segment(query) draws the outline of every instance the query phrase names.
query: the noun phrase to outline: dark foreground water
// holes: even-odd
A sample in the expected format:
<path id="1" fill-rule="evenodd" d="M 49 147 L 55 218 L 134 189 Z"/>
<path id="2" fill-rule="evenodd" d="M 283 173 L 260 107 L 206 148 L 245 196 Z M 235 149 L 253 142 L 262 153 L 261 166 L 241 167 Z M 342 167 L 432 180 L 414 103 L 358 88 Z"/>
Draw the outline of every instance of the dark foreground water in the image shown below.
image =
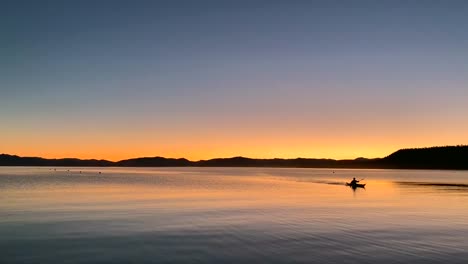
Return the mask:
<path id="1" fill-rule="evenodd" d="M 451 171 L 345 170 L 311 169 L 214 168 L 58 168 L 24 168 L 0 167 L 0 263 L 277 263 L 468 263 L 468 172 Z M 365 178 L 366 188 L 354 190 L 343 185 L 351 177 Z"/>

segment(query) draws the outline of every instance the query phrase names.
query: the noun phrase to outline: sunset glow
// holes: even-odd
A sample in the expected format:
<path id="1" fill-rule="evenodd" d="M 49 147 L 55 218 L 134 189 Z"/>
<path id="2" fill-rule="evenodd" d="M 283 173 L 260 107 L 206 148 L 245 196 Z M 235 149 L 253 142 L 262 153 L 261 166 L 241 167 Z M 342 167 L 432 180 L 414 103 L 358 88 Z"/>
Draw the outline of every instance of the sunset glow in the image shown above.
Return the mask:
<path id="1" fill-rule="evenodd" d="M 352 8 L 334 3 L 274 2 L 245 4 L 234 2 L 204 2 L 197 5 L 183 5 L 155 2 L 135 5 L 130 2 L 88 4 L 80 1 L 67 4 L 60 2 L 49 5 L 37 3 L 26 6 L 7 5 L 8 15 L 1 18 L 3 22 L 2 76 L 0 82 L 0 152 L 25 156 L 93 158 L 115 160 L 146 156 L 183 157 L 193 160 L 238 156 L 257 158 L 327 158 L 342 159 L 383 157 L 401 148 L 468 144 L 468 56 L 466 50 L 468 39 L 464 25 L 467 21 L 466 8 L 435 3 L 420 5 L 415 2 L 398 6 L 394 3 L 355 3 Z"/>

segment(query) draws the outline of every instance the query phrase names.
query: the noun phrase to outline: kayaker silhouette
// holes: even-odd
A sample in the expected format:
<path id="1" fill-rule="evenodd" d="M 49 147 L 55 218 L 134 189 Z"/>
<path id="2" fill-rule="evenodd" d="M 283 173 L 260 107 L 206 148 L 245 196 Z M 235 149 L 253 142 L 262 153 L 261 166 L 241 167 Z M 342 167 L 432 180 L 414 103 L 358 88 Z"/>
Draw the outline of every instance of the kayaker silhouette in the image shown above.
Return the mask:
<path id="1" fill-rule="evenodd" d="M 346 183 L 347 186 L 349 186 L 354 189 L 359 188 L 365 188 L 365 185 L 367 184 L 360 184 L 359 182 L 364 179 L 358 180 L 357 181 L 354 177 L 353 179 L 350 183 Z"/>

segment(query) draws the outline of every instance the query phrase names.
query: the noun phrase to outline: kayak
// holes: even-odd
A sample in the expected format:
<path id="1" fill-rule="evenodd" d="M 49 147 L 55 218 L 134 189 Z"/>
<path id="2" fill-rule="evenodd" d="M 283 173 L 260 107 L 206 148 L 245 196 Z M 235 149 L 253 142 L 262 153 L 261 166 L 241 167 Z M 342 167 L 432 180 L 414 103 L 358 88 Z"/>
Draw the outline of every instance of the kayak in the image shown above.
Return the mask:
<path id="1" fill-rule="evenodd" d="M 346 183 L 346 186 L 349 186 L 353 188 L 365 188 L 365 185 L 367 184 L 357 184 L 359 183 L 354 184 Z"/>
<path id="2" fill-rule="evenodd" d="M 364 188 L 366 184 L 357 184 L 359 183 L 354 184 L 346 183 L 346 186 L 349 186 L 353 188 Z"/>

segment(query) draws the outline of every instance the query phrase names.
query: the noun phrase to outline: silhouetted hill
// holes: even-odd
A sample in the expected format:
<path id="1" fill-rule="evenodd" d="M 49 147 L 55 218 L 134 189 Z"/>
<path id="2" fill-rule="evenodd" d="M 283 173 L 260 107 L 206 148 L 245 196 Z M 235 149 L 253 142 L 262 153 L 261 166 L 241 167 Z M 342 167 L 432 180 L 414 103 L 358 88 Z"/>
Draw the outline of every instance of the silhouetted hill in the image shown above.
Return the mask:
<path id="1" fill-rule="evenodd" d="M 465 170 L 468 169 L 468 146 L 446 146 L 444 147 L 435 147 L 411 149 L 401 149 L 382 159 L 383 165 L 387 165 L 388 167 L 406 169 L 404 168 L 413 169 L 461 169 Z"/>
<path id="2" fill-rule="evenodd" d="M 364 167 L 372 165 L 373 159 L 347 160 L 319 159 L 295 158 L 297 159 L 281 159 L 277 158 L 273 159 L 254 159 L 242 157 L 234 157 L 232 158 L 220 158 L 195 162 L 193 163 L 197 166 L 208 167 L 301 167 L 305 168 L 309 167 L 324 168 L 345 168 Z"/>
<path id="3" fill-rule="evenodd" d="M 115 163 L 115 166 L 136 167 L 175 167 L 188 166 L 192 165 L 192 162 L 184 158 L 177 159 L 158 157 L 145 157 L 141 158 L 138 158 L 130 159 L 119 161 Z"/>
<path id="4" fill-rule="evenodd" d="M 84 160 L 72 158 L 56 159 L 46 159 L 38 157 L 21 157 L 14 155 L 0 154 L 0 166 L 103 166 L 101 167 L 108 166 L 112 166 L 113 162 L 105 160 L 98 160 L 94 159 Z"/>
<path id="5" fill-rule="evenodd" d="M 254 159 L 243 157 L 223 158 L 219 158 L 207 160 L 192 161 L 182 158 L 178 159 L 159 157 L 147 157 L 130 159 L 113 162 L 105 160 L 83 160 L 70 158 L 62 159 L 47 159 L 36 157 L 21 157 L 13 155 L 0 154 L 0 166 L 104 166 L 141 167 L 184 167 L 188 166 L 207 167 L 283 167 L 318 168 L 383 168 L 406 169 L 457 169 L 468 170 L 468 146 L 447 146 L 445 147 L 438 147 L 411 149 L 401 149 L 384 158 L 368 159 L 362 157 L 352 160 L 316 159 L 301 158 L 291 159 Z"/>

